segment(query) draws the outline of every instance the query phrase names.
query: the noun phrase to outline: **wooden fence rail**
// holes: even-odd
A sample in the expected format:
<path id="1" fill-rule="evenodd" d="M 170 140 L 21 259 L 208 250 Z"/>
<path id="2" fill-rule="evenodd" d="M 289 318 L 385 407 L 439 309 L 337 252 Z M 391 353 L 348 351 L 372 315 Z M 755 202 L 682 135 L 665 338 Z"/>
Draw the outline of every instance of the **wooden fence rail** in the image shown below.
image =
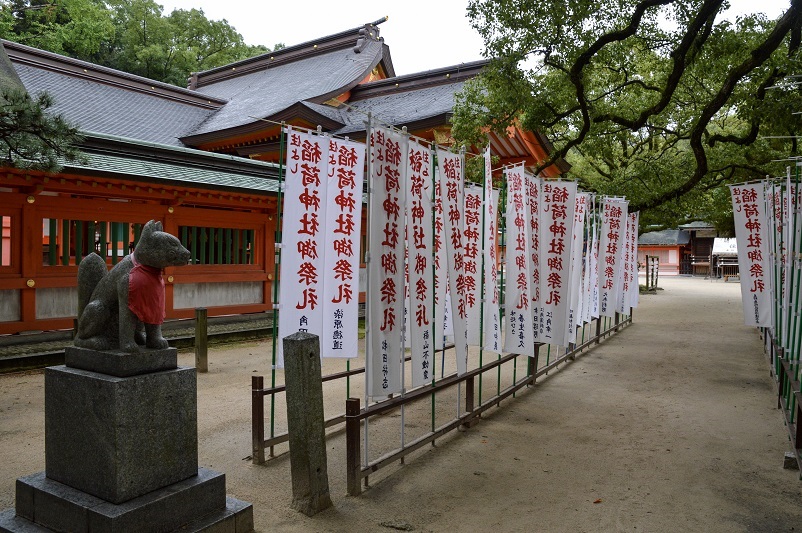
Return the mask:
<path id="1" fill-rule="evenodd" d="M 482 413 L 491 407 L 496 406 L 522 388 L 534 385 L 537 379 L 585 351 L 632 322 L 632 315 L 622 318 L 618 313 L 607 328 L 602 330 L 602 319 L 597 319 L 594 334 L 579 345 L 571 345 L 565 353 L 539 368 L 541 344 L 537 345 L 535 357 L 531 358 L 517 354 L 507 354 L 493 361 L 460 375 L 452 374 L 431 385 L 427 385 L 408 391 L 403 395 L 362 408 L 359 399 L 351 398 L 346 400 L 345 412 L 325 420 L 326 428 L 345 423 L 347 463 L 348 494 L 357 495 L 361 493 L 361 479 L 367 484 L 368 476 L 379 469 L 403 458 L 423 446 L 462 426 L 468 427 L 479 418 Z M 465 384 L 465 408 L 463 413 L 426 434 L 364 465 L 360 462 L 362 423 L 370 417 L 386 413 L 402 406 L 444 391 L 463 383 Z M 267 449 L 272 458 L 275 445 L 288 441 L 289 437 L 286 432 L 265 439 L 265 398 L 285 392 L 284 385 L 264 389 L 264 376 L 252 376 L 252 460 L 254 464 L 265 463 Z M 476 378 L 507 363 L 516 363 L 519 358 L 526 358 L 528 371 L 524 377 L 518 379 L 492 397 L 475 406 L 475 384 Z M 323 382 L 346 378 L 364 373 L 365 368 L 360 368 L 323 376 Z"/>

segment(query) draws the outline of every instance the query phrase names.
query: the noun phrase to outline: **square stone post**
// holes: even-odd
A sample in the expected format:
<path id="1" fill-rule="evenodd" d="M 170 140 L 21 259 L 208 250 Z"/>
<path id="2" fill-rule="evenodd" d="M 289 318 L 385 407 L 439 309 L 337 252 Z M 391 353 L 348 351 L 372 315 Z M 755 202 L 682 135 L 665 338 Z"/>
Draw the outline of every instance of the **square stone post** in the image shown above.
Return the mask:
<path id="1" fill-rule="evenodd" d="M 317 335 L 304 332 L 298 332 L 283 338 L 285 370 L 287 412 L 293 498 L 292 507 L 309 516 L 313 515 L 331 506 L 327 472 L 327 464 L 319 339 Z"/>

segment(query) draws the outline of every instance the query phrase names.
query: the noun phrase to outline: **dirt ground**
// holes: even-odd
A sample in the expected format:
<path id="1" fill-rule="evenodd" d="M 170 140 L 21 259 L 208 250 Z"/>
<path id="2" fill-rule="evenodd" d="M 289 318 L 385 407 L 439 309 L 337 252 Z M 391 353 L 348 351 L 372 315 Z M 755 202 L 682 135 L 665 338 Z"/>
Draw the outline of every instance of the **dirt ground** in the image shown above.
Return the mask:
<path id="1" fill-rule="evenodd" d="M 199 464 L 226 473 L 229 494 L 253 503 L 257 531 L 391 531 L 395 528 L 418 531 L 790 531 L 802 526 L 802 483 L 797 470 L 783 470 L 783 453 L 791 448 L 781 414 L 775 407 L 774 387 L 756 329 L 743 326 L 738 284 L 686 278 L 664 278 L 658 295 L 642 295 L 633 325 L 524 392 L 488 411 L 477 425 L 464 432 L 454 432 L 410 456 L 404 465 L 393 465 L 370 477 L 370 486 L 359 498 L 346 497 L 344 432 L 331 432 L 328 441 L 328 472 L 334 507 L 311 518 L 293 511 L 286 444 L 266 465 L 251 464 L 250 378 L 262 374 L 270 381 L 270 342 L 246 344 L 210 350 L 210 373 L 199 375 Z M 41 371 L 0 376 L 0 509 L 14 506 L 14 479 L 44 469 L 43 377 Z M 400 415 L 396 412 L 369 425 L 370 452 L 373 459 L 398 444 Z M 430 425 L 431 407 L 428 402 L 405 410 L 405 439 Z M 345 382 L 326 385 L 327 416 L 344 411 Z M 457 412 L 455 395 L 438 396 L 436 406 L 438 425 Z M 362 396 L 362 376 L 351 380 L 351 396 Z M 324 373 L 344 369 L 344 361 L 325 361 Z M 484 379 L 483 392 L 488 395 L 498 386 L 495 379 Z M 189 351 L 178 356 L 182 365 L 194 365 L 194 355 Z M 283 403 L 276 406 L 277 429 L 284 427 Z M 511 367 L 501 375 L 502 387 L 511 380 Z"/>

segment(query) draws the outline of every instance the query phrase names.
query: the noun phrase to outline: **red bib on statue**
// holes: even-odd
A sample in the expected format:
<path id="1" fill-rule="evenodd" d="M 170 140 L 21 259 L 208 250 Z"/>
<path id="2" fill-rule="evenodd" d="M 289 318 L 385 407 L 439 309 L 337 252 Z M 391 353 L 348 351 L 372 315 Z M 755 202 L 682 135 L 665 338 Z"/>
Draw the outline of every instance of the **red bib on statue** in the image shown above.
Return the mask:
<path id="1" fill-rule="evenodd" d="M 129 286 L 128 307 L 144 324 L 163 324 L 165 317 L 165 287 L 161 269 L 141 264 L 136 261 L 132 253 L 131 258 L 134 265 L 129 275 Z"/>

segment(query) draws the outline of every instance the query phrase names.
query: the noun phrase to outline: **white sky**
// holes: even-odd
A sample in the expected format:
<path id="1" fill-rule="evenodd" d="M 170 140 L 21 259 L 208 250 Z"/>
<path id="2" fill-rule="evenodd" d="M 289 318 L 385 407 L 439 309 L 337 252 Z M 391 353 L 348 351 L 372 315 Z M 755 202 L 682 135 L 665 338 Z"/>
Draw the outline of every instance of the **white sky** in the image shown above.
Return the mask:
<path id="1" fill-rule="evenodd" d="M 389 20 L 379 26 L 380 32 L 389 46 L 396 74 L 407 74 L 482 59 L 483 43 L 478 34 L 472 29 L 466 16 L 467 0 L 408 0 L 389 2 L 379 2 L 375 0 L 352 0 L 340 3 L 317 0 L 176 0 L 158 1 L 164 8 L 165 15 L 176 9 L 202 8 L 208 19 L 216 20 L 225 19 L 252 45 L 262 44 L 270 47 L 279 42 L 289 46 L 356 27 L 389 15 Z M 730 11 L 734 15 L 763 10 L 771 18 L 779 16 L 790 4 L 790 0 L 730 0 L 732 7 Z"/>

